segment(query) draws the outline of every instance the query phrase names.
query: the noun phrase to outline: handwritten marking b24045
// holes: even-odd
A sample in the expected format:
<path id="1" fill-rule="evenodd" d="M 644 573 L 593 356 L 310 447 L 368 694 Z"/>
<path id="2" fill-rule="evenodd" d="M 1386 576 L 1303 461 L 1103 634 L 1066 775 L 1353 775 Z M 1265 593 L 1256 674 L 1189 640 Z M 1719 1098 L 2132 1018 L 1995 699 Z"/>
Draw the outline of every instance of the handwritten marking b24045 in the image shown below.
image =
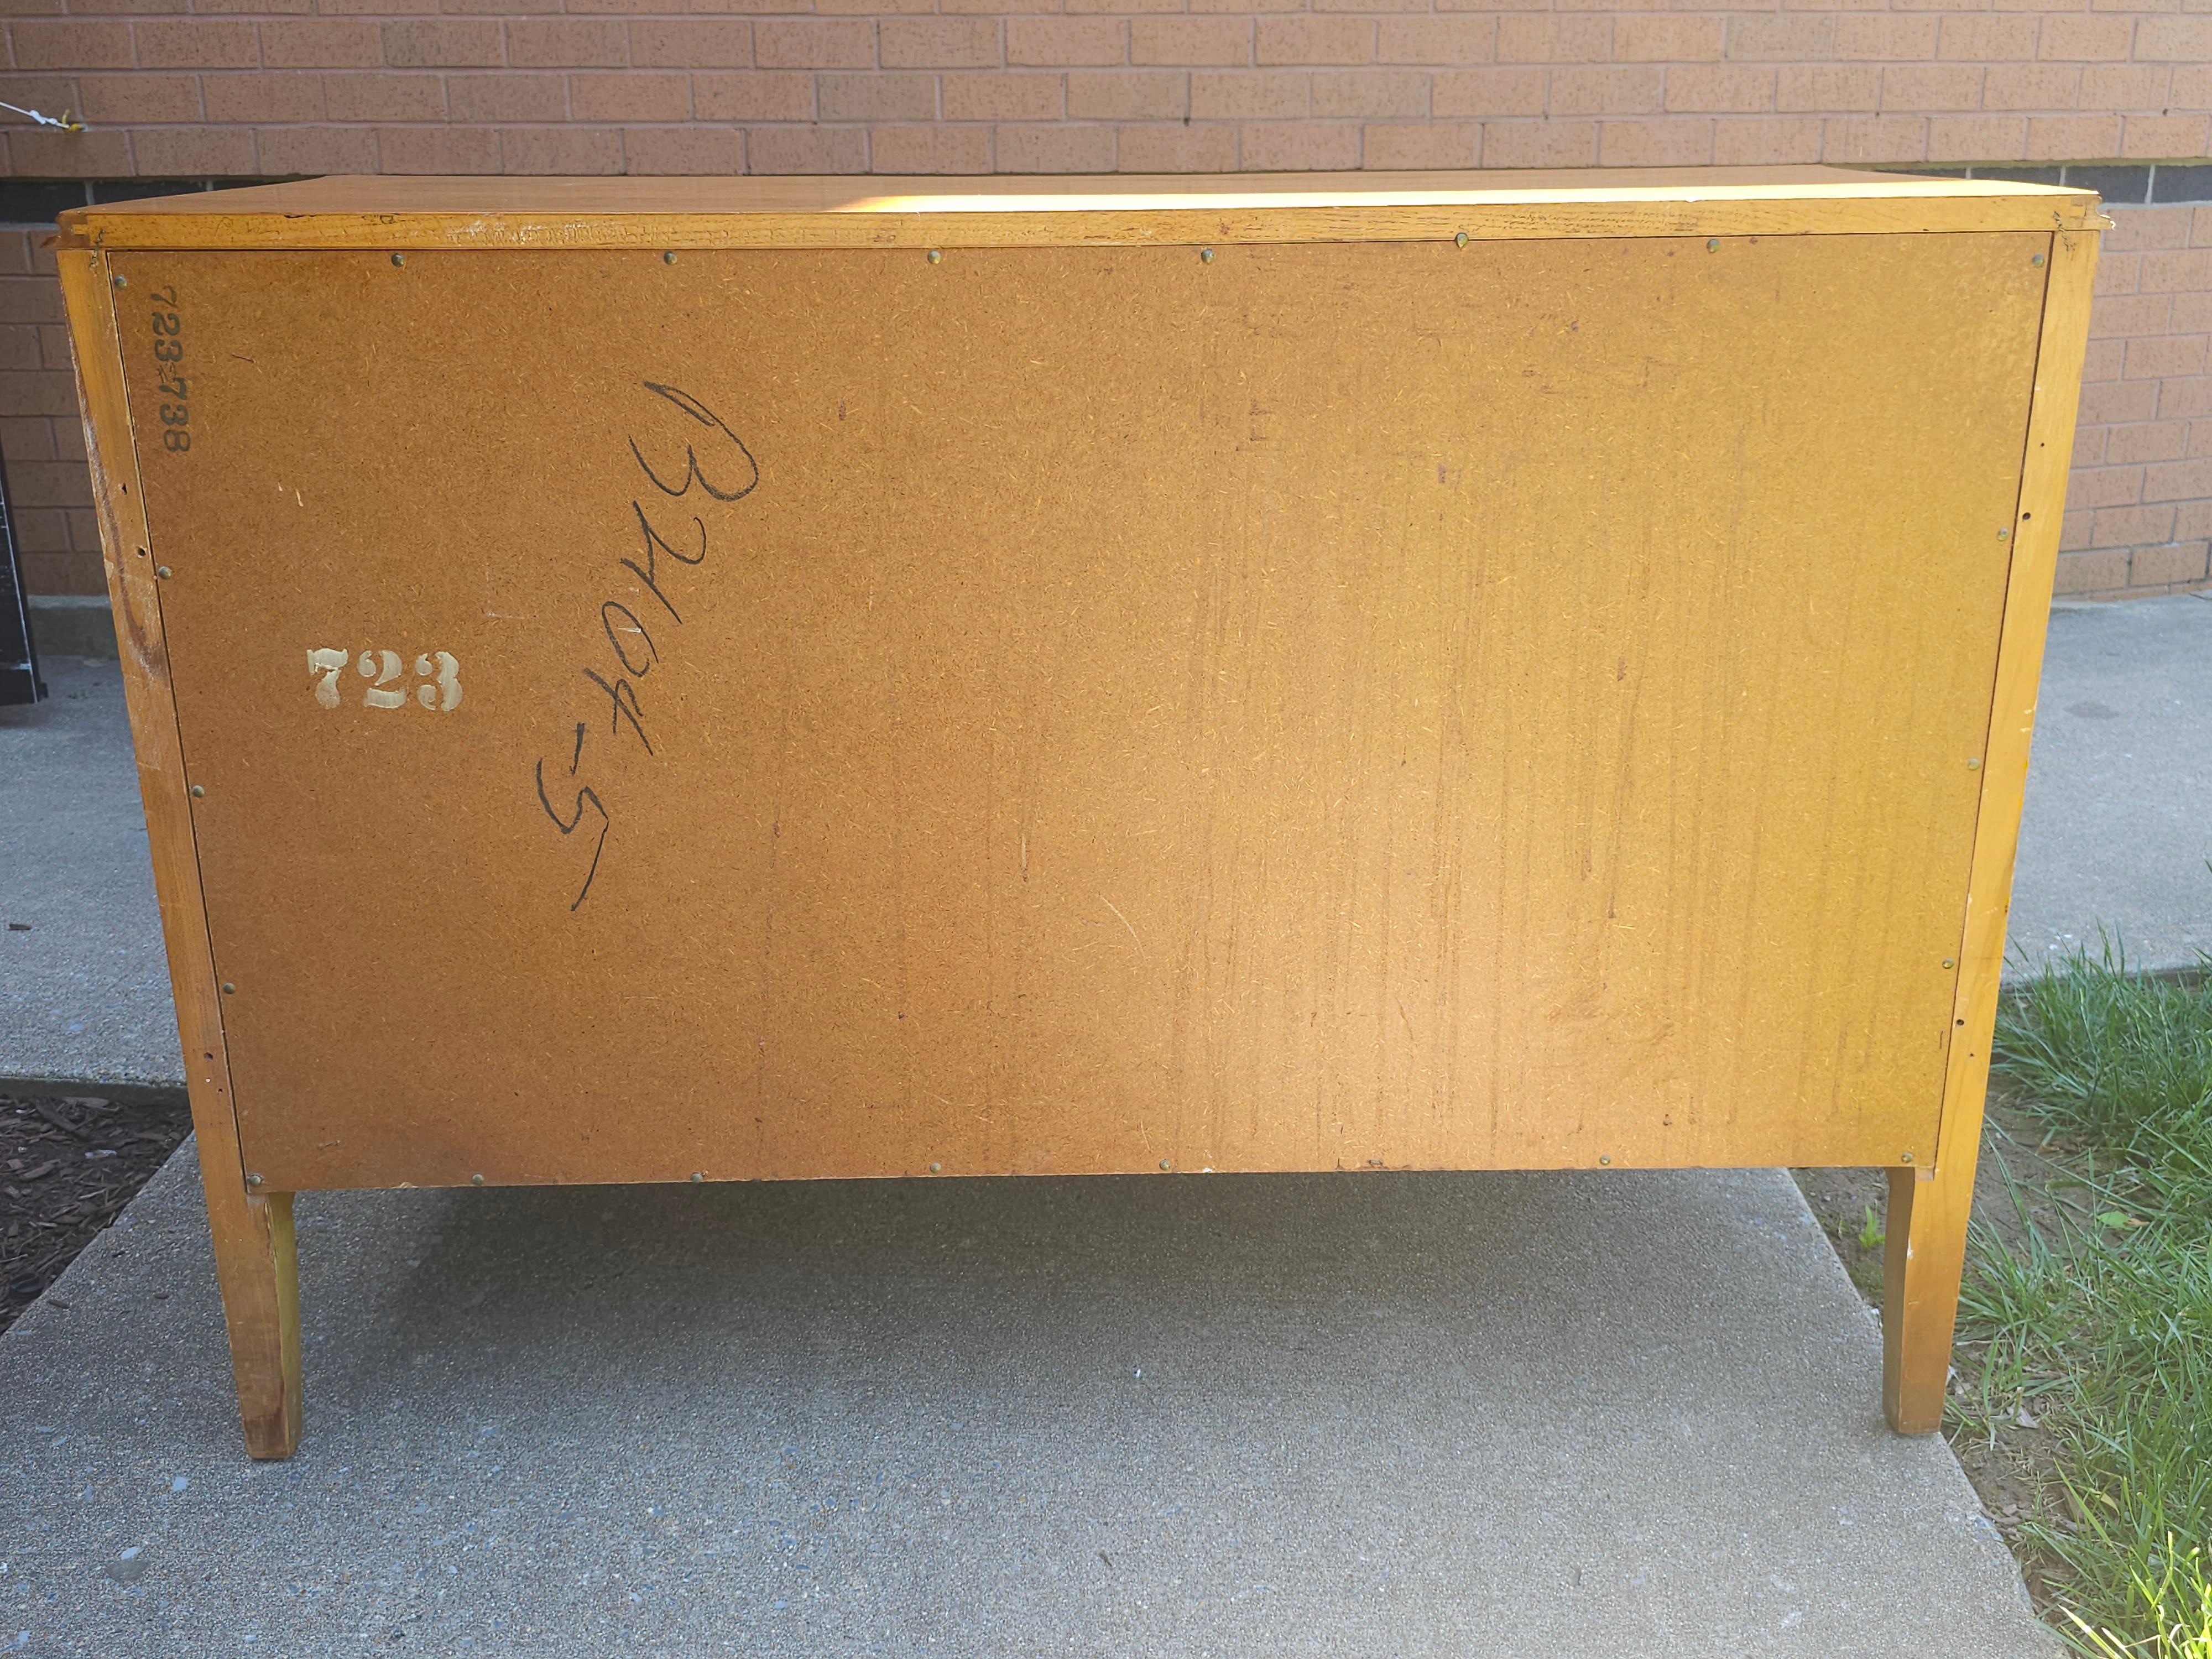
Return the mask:
<path id="1" fill-rule="evenodd" d="M 647 381 L 641 388 L 661 402 L 650 407 L 663 432 L 673 423 L 678 439 L 627 437 L 629 452 L 646 486 L 629 505 L 638 538 L 635 551 L 615 561 L 644 592 L 602 600 L 598 611 L 599 630 L 588 649 L 596 659 L 578 665 L 581 677 L 604 696 L 607 738 L 618 744 L 627 732 L 649 757 L 655 753 L 638 686 L 663 659 L 653 628 L 681 627 L 684 618 L 668 584 L 706 562 L 709 550 L 708 514 L 750 495 L 759 481 L 759 468 L 750 449 L 723 420 L 690 393 L 669 385 Z M 574 720 L 567 775 L 573 788 L 565 815 L 548 790 L 544 757 L 535 763 L 536 798 L 550 823 L 563 839 L 574 834 L 590 814 L 596 814 L 599 830 L 570 911 L 578 909 L 590 893 L 614 822 L 599 789 L 582 768 L 586 741 L 597 726 L 590 718 Z M 670 501 L 683 501 L 692 511 L 688 529 L 667 514 Z M 683 447 L 680 465 L 670 455 L 678 442 Z M 690 425 L 671 421 L 671 409 Z"/>

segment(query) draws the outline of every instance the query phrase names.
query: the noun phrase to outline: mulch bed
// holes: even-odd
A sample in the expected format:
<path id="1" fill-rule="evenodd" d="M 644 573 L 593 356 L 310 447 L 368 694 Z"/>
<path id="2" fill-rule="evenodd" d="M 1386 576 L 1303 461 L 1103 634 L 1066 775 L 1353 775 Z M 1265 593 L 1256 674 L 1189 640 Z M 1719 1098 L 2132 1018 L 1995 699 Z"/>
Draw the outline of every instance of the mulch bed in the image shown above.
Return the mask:
<path id="1" fill-rule="evenodd" d="M 29 1097 L 0 1093 L 0 1331 L 3 1331 L 58 1279 L 75 1256 L 116 1218 L 190 1131 L 189 1109 L 182 1098 L 123 1102 L 94 1096 Z"/>

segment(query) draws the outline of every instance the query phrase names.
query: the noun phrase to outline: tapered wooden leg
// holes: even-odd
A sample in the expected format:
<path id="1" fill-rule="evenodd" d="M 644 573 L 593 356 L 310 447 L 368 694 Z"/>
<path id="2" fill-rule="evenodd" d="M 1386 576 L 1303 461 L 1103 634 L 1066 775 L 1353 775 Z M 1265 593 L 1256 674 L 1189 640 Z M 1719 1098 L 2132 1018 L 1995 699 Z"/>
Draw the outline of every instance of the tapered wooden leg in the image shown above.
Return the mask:
<path id="1" fill-rule="evenodd" d="M 286 1459 L 297 1449 L 302 1428 L 302 1394 L 298 1291 L 292 1194 L 250 1194 L 236 1170 L 210 1160 L 204 1164 L 204 1177 L 230 1348 L 247 1451 L 257 1459 Z"/>
<path id="2" fill-rule="evenodd" d="M 1942 1425 L 1973 1186 L 1978 1135 L 1958 1136 L 1960 1145 L 1931 1171 L 1895 1166 L 1889 1170 L 1883 1305 L 1885 1412 L 1891 1428 L 1903 1435 L 1935 1433 Z"/>

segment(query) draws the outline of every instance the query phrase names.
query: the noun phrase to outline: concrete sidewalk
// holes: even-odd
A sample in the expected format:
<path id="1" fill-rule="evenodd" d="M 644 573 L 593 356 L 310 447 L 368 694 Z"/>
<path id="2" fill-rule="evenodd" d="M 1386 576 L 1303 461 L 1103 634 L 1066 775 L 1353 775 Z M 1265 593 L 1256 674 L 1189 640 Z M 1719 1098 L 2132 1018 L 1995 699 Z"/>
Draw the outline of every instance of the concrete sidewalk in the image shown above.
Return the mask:
<path id="1" fill-rule="evenodd" d="M 1778 1172 L 1095 1180 L 306 1195 L 300 1201 L 310 1429 L 291 1464 L 255 1467 L 242 1457 L 191 1154 L 185 1151 L 0 1345 L 0 1650 L 64 1654 L 712 1653 L 1700 1655 L 2054 1655 L 2008 1555 L 1942 1442 L 1896 1440 L 1880 1422 L 1878 1332 L 1789 1181 Z M 2186 962 L 2211 941 L 2211 604 L 2186 598 L 2055 615 L 2013 933 L 2028 957 L 2116 923 L 2150 964 Z M 0 1075 L 158 1085 L 180 1073 L 114 667 L 51 664 L 55 703 L 0 714 L 0 918 L 32 927 L 0 934 Z"/>

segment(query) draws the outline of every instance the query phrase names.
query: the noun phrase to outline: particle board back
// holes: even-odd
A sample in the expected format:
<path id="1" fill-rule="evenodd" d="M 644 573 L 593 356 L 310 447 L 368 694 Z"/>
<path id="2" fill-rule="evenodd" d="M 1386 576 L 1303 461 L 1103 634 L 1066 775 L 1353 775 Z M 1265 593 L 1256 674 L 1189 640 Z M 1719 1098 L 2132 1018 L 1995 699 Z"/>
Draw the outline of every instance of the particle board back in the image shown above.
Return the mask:
<path id="1" fill-rule="evenodd" d="M 1238 246 L 891 251 L 117 252 L 118 315 L 185 766 L 246 1168 L 276 1187 L 994 1172 L 1893 1162 L 1933 1152 L 1998 637 L 2050 237 L 2022 233 Z"/>

